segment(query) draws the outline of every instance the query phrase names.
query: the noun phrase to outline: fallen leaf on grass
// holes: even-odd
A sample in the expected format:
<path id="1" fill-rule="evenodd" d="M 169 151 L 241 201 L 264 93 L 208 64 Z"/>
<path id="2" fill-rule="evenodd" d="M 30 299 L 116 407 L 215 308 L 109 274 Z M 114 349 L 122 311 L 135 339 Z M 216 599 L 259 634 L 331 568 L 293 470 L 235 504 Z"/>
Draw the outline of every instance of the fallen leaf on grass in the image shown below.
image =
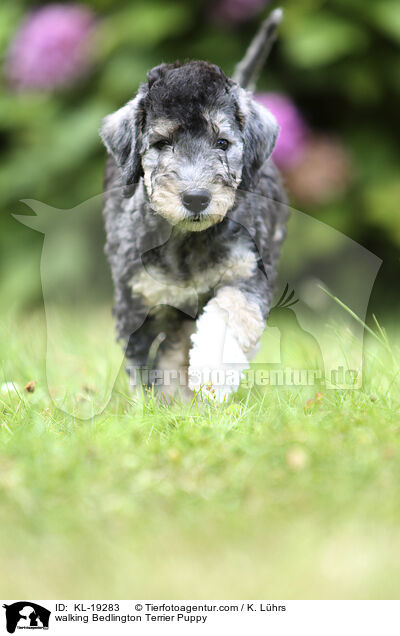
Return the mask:
<path id="1" fill-rule="evenodd" d="M 30 381 L 25 385 L 24 390 L 29 393 L 34 393 L 36 386 L 35 388 L 35 383 L 34 381 Z"/>

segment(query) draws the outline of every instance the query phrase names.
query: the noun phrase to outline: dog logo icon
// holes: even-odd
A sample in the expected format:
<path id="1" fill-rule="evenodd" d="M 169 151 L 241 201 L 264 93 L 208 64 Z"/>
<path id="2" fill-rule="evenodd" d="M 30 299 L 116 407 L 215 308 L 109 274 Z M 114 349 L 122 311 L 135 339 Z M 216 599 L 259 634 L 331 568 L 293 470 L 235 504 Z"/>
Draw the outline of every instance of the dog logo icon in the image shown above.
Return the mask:
<path id="1" fill-rule="evenodd" d="M 30 601 L 20 601 L 9 605 L 5 604 L 2 606 L 5 608 L 6 616 L 6 628 L 9 633 L 13 634 L 16 629 L 48 629 L 49 621 L 51 612 L 45 608 L 37 604 Z"/>

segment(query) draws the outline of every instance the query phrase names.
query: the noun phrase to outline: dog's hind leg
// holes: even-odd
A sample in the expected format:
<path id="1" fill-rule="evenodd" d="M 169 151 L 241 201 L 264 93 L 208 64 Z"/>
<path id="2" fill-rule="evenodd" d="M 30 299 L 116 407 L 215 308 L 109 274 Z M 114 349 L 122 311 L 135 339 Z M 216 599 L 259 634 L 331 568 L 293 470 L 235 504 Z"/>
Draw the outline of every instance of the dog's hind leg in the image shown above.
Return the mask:
<path id="1" fill-rule="evenodd" d="M 157 375 L 155 386 L 157 393 L 167 401 L 172 397 L 177 396 L 185 400 L 192 398 L 192 394 L 188 387 L 188 379 L 189 351 L 191 343 L 190 337 L 195 330 L 196 324 L 194 320 L 182 320 L 176 332 L 167 336 L 160 346 L 154 365 L 155 371 Z"/>

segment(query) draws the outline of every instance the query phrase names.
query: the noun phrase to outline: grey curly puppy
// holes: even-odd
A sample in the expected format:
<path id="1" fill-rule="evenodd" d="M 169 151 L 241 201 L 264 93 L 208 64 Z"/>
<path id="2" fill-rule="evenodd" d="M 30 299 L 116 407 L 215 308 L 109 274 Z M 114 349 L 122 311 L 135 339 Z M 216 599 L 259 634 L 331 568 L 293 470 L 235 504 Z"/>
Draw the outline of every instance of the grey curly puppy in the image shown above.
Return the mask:
<path id="1" fill-rule="evenodd" d="M 275 167 L 270 158 L 278 133 L 278 126 L 270 112 L 254 101 L 248 87 L 265 59 L 281 18 L 281 10 L 276 10 L 265 21 L 232 79 L 227 77 L 219 67 L 203 61 L 159 65 L 150 71 L 135 98 L 103 121 L 101 136 L 109 154 L 106 170 L 105 199 L 106 248 L 115 287 L 115 313 L 118 337 L 123 341 L 133 384 L 137 381 L 137 370 L 153 368 L 155 372 L 142 377 L 142 381 L 160 385 L 163 392 L 175 390 L 176 385 L 182 385 L 182 370 L 189 368 L 189 389 L 197 390 L 207 384 L 210 370 L 236 371 L 227 380 L 227 372 L 211 391 L 216 399 L 223 399 L 236 388 L 263 331 L 271 303 L 280 248 L 285 236 L 287 212 L 285 196 Z"/>

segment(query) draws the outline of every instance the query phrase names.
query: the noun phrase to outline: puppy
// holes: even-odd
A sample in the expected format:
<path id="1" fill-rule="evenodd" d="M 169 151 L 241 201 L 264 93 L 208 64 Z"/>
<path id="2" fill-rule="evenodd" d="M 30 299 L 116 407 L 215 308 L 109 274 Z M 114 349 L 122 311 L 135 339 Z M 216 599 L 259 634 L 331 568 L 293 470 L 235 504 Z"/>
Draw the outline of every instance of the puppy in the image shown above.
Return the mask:
<path id="1" fill-rule="evenodd" d="M 231 80 L 219 67 L 204 61 L 160 65 L 151 70 L 134 99 L 104 119 L 100 134 L 108 152 L 105 183 L 105 221 L 107 238 L 106 249 L 115 288 L 114 310 L 118 336 L 124 345 L 131 382 L 158 385 L 163 393 L 171 393 L 187 384 L 189 391 L 203 390 L 219 401 L 236 389 L 262 334 L 271 303 L 280 248 L 285 236 L 287 214 L 285 194 L 273 162 L 269 159 L 278 134 L 278 125 L 270 112 L 254 101 L 248 87 L 265 59 L 281 16 L 279 9 L 264 23 Z"/>

